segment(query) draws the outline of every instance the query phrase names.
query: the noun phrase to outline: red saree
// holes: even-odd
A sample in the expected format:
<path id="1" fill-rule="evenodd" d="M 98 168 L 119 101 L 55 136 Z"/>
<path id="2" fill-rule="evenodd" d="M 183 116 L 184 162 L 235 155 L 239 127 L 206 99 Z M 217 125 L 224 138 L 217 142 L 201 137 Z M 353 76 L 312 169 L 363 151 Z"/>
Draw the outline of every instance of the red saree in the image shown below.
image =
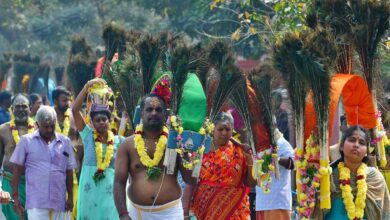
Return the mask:
<path id="1" fill-rule="evenodd" d="M 203 159 L 198 185 L 194 195 L 192 206 L 192 208 L 198 220 L 208 219 L 219 220 L 232 219 L 230 220 L 248 219 L 250 215 L 248 196 L 249 188 L 243 184 L 246 177 L 247 168 L 245 158 L 240 147 L 235 146 L 229 141 L 228 145 L 224 146 L 213 152 L 209 152 Z"/>

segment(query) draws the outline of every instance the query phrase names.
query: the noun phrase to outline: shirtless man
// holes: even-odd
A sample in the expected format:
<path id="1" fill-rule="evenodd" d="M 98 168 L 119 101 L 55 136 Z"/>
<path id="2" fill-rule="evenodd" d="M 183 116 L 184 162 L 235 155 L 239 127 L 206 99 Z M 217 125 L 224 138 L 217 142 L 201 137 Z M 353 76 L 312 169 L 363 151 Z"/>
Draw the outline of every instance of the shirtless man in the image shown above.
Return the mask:
<path id="1" fill-rule="evenodd" d="M 11 185 L 10 183 L 12 176 L 13 165 L 9 160 L 16 147 L 16 143 L 13 136 L 11 127 L 10 125 L 13 121 L 0 125 L 0 161 L 3 165 L 3 173 L 2 188 L 6 191 L 11 192 Z M 28 133 L 29 128 L 28 122 L 30 110 L 29 104 L 30 106 L 29 99 L 25 95 L 21 94 L 17 94 L 12 101 L 12 108 L 14 119 L 15 126 L 18 132 L 18 136 L 20 137 L 23 135 Z M 1 205 L 3 213 L 8 220 L 19 219 L 18 215 L 14 211 L 12 204 Z M 25 188 L 24 173 L 19 185 L 19 198 L 13 198 L 16 199 L 20 199 L 24 207 L 25 201 Z M 29 126 L 35 126 L 33 124 Z"/>
<path id="2" fill-rule="evenodd" d="M 138 219 L 171 219 L 169 220 L 184 219 L 181 201 L 181 189 L 177 180 L 177 174 L 178 170 L 175 170 L 175 175 L 167 175 L 163 165 L 164 158 L 161 159 L 158 166 L 162 171 L 161 175 L 155 179 L 151 179 L 147 177 L 147 169 L 140 160 L 140 157 L 135 147 L 134 135 L 124 140 L 119 148 L 117 155 L 115 166 L 114 197 L 116 207 L 121 220 Z M 141 109 L 141 115 L 143 126 L 142 137 L 144 141 L 148 156 L 152 159 L 156 149 L 156 144 L 160 137 L 167 116 L 163 100 L 155 95 L 148 95 L 143 98 L 140 105 Z M 195 184 L 196 179 L 191 178 L 191 171 L 184 168 L 181 164 L 180 157 L 178 157 L 178 168 L 182 175 L 185 182 L 189 184 Z M 130 186 L 128 190 L 128 195 L 131 201 L 129 212 L 126 207 L 126 183 L 130 173 Z"/>

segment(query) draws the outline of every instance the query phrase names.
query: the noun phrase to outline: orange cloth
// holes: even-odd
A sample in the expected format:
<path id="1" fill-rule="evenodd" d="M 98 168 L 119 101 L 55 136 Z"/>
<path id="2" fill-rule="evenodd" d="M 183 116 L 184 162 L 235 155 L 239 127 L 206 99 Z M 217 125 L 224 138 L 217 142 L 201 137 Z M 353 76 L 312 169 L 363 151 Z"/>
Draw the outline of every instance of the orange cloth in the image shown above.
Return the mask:
<path id="1" fill-rule="evenodd" d="M 289 220 L 291 219 L 290 215 L 290 211 L 288 210 L 284 210 L 278 209 L 280 210 L 276 210 L 258 211 L 256 213 L 256 220 L 272 220 L 276 219 L 283 220 Z"/>
<path id="2" fill-rule="evenodd" d="M 347 122 L 351 126 L 359 124 L 368 129 L 374 128 L 376 126 L 375 121 L 375 111 L 372 97 L 365 81 L 361 76 L 353 74 L 335 74 L 331 80 L 329 114 L 329 135 L 331 135 L 333 126 L 332 125 L 337 110 L 340 97 L 342 97 L 343 105 L 345 110 Z M 305 141 L 309 136 L 316 126 L 316 119 L 315 112 L 312 100 L 312 94 L 310 93 L 307 98 L 305 114 Z"/>
<path id="3" fill-rule="evenodd" d="M 250 215 L 249 202 L 248 196 L 249 188 L 243 184 L 246 177 L 247 171 L 247 167 L 244 155 L 240 147 L 236 146 L 230 142 L 225 146 L 221 147 L 214 152 L 210 152 L 204 156 L 198 185 L 194 195 L 194 199 L 192 204 L 192 208 L 198 220 L 204 220 L 208 219 L 219 220 L 232 219 L 230 220 L 248 219 Z"/>

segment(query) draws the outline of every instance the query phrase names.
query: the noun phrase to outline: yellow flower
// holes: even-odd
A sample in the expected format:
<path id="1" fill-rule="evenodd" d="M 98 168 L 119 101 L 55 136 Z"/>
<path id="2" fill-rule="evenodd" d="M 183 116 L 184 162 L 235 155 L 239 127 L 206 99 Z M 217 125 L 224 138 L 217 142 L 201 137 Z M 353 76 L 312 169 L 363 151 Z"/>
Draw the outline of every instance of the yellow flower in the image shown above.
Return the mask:
<path id="1" fill-rule="evenodd" d="M 301 201 L 302 200 L 306 200 L 307 198 L 307 197 L 305 193 L 301 193 L 300 196 Z"/>
<path id="2" fill-rule="evenodd" d="M 183 167 L 190 170 L 193 169 L 193 164 L 191 163 L 183 163 Z"/>
<path id="3" fill-rule="evenodd" d="M 362 179 L 357 180 L 357 190 L 355 202 L 352 194 L 352 190 L 349 184 L 344 185 L 340 183 L 340 187 L 342 194 L 343 200 L 349 219 L 353 219 L 355 218 L 362 219 L 364 215 L 364 210 L 366 203 L 365 201 L 366 197 L 367 188 L 366 179 L 366 172 L 367 166 L 363 162 L 359 167 L 357 171 L 357 176 L 362 176 Z M 345 167 L 344 163 L 340 162 L 338 165 L 339 172 L 339 176 L 340 180 L 350 180 L 350 172 L 349 168 Z"/>
<path id="4" fill-rule="evenodd" d="M 202 126 L 199 131 L 200 136 L 201 135 L 205 135 L 205 130 Z"/>
<path id="5" fill-rule="evenodd" d="M 296 150 L 296 154 L 299 156 L 303 156 L 304 150 L 300 148 L 297 148 Z"/>
<path id="6" fill-rule="evenodd" d="M 182 149 L 178 148 L 180 149 L 176 149 L 176 151 L 178 154 L 182 154 Z"/>
<path id="7" fill-rule="evenodd" d="M 312 186 L 316 188 L 317 188 L 321 185 L 317 182 L 312 182 Z"/>
<path id="8" fill-rule="evenodd" d="M 182 134 L 184 129 L 182 128 L 184 127 L 179 127 L 178 130 L 178 134 Z"/>
<path id="9" fill-rule="evenodd" d="M 202 154 L 204 153 L 205 149 L 204 145 L 202 145 L 199 149 L 199 153 Z"/>
<path id="10" fill-rule="evenodd" d="M 171 123 L 176 123 L 177 119 L 176 116 L 172 115 L 174 116 L 171 116 Z"/>
<path id="11" fill-rule="evenodd" d="M 20 140 L 19 132 L 17 128 L 16 129 L 15 119 L 13 114 L 11 114 L 10 126 L 13 139 L 16 145 L 17 144 L 18 144 Z M 28 126 L 27 124 L 28 131 L 27 132 L 28 134 L 32 133 L 35 129 L 34 123 L 35 123 L 33 119 L 29 117 L 27 122 Z"/>
<path id="12" fill-rule="evenodd" d="M 98 141 L 96 141 L 98 136 L 97 132 L 95 131 L 94 130 L 95 149 L 96 155 L 97 169 L 99 170 L 103 170 L 103 171 L 109 166 L 114 153 L 114 136 L 113 132 L 109 130 L 108 133 L 107 142 L 108 144 L 106 149 L 106 153 L 103 161 L 103 151 L 102 142 Z"/>
<path id="13" fill-rule="evenodd" d="M 63 127 L 62 131 L 59 125 L 58 121 L 56 121 L 55 129 L 57 133 L 63 134 L 63 135 L 67 136 L 69 135 L 70 125 L 70 119 L 71 109 L 69 108 L 65 111 L 64 116 Z"/>
<path id="14" fill-rule="evenodd" d="M 143 126 L 139 125 L 136 129 L 136 133 L 134 137 L 135 145 L 135 147 L 139 156 L 140 156 L 140 160 L 143 165 L 149 168 L 156 166 L 159 164 L 164 154 L 165 148 L 166 148 L 167 138 L 166 136 L 162 134 L 159 139 L 157 143 L 155 152 L 152 160 L 147 153 L 147 149 L 145 147 L 145 143 L 142 137 L 142 131 Z M 168 132 L 168 128 L 164 126 L 163 131 L 166 135 Z"/>

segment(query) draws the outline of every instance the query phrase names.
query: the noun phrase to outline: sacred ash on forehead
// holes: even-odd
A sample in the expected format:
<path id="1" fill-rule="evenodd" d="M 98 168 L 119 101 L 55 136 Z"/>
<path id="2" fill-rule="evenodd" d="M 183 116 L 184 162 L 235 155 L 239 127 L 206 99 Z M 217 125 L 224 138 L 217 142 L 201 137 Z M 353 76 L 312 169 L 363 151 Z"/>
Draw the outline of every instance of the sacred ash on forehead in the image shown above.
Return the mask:
<path id="1" fill-rule="evenodd" d="M 161 105 L 161 104 L 158 98 L 154 97 L 152 97 L 150 103 L 153 108 L 155 108 Z"/>
<path id="2" fill-rule="evenodd" d="M 29 101 L 26 97 L 22 96 L 17 96 L 14 101 L 13 104 L 13 106 L 22 105 L 27 105 L 27 106 L 29 105 Z"/>

